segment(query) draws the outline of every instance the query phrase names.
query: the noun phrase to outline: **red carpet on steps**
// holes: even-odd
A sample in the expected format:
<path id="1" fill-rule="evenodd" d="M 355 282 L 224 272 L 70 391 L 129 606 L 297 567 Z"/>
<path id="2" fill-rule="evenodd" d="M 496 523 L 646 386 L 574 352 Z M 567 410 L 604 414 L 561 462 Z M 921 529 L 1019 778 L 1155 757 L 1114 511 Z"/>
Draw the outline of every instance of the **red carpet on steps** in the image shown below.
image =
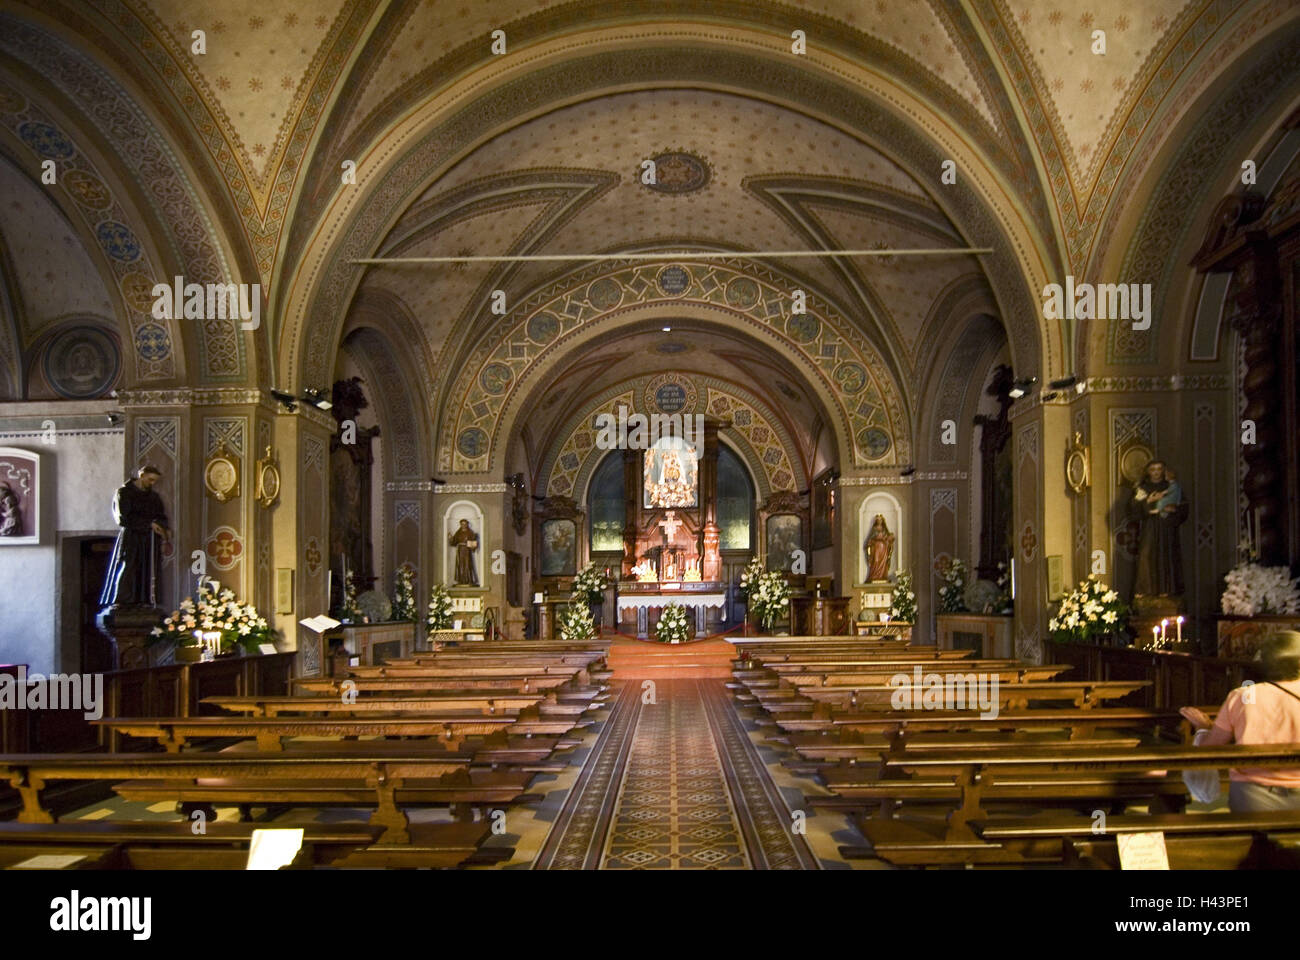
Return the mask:
<path id="1" fill-rule="evenodd" d="M 731 660 L 735 657 L 734 647 L 725 640 L 713 638 L 677 645 L 670 645 L 616 635 L 611 645 L 607 662 L 616 680 L 653 678 L 678 679 L 730 678 L 732 669 Z"/>

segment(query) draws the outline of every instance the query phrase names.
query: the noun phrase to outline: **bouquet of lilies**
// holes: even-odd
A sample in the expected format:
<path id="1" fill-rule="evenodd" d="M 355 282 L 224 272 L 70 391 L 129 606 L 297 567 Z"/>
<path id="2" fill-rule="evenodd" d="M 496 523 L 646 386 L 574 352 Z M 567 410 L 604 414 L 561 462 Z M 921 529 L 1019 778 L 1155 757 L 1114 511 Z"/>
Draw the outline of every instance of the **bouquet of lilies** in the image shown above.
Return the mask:
<path id="1" fill-rule="evenodd" d="M 963 612 L 966 608 L 964 596 L 966 587 L 967 569 L 963 561 L 953 558 L 945 564 L 941 573 L 942 581 L 939 588 L 939 613 Z"/>
<path id="2" fill-rule="evenodd" d="M 1122 628 L 1129 614 L 1128 607 L 1117 592 L 1098 579 L 1097 575 L 1091 575 L 1062 599 L 1056 615 L 1049 620 L 1048 627 L 1052 639 L 1057 642 L 1095 642 L 1100 638 L 1115 633 Z"/>
<path id="3" fill-rule="evenodd" d="M 905 623 L 915 623 L 917 609 L 915 592 L 912 588 L 912 578 L 910 572 L 904 571 L 897 574 L 891 598 L 890 618 Z"/>
<path id="4" fill-rule="evenodd" d="M 430 591 L 430 597 L 426 611 L 426 635 L 430 640 L 438 632 L 449 628 L 453 621 L 452 615 L 453 611 L 450 595 L 446 587 L 441 584 L 435 584 Z"/>
<path id="5" fill-rule="evenodd" d="M 749 608 L 759 620 L 765 630 L 770 630 L 773 624 L 784 612 L 789 605 L 790 587 L 781 571 L 766 571 L 750 582 L 747 595 Z"/>
<path id="6" fill-rule="evenodd" d="M 153 628 L 148 644 L 169 643 L 181 646 L 194 646 L 200 643 L 197 633 L 220 632 L 220 648 L 227 651 L 238 645 L 249 651 L 256 651 L 260 643 L 273 643 L 275 638 L 267 623 L 252 604 L 240 604 L 232 590 L 222 587 L 214 580 L 202 582 L 195 597 L 183 599 L 178 609 L 165 618 L 162 624 Z"/>
<path id="7" fill-rule="evenodd" d="M 589 641 L 595 634 L 596 630 L 589 604 L 584 603 L 569 603 L 564 608 L 561 614 L 559 622 L 561 641 L 568 643 Z"/>
<path id="8" fill-rule="evenodd" d="M 671 603 L 664 608 L 656 626 L 656 639 L 661 642 L 675 644 L 686 642 L 693 636 L 694 632 L 690 624 L 686 610 L 681 604 Z"/>
<path id="9" fill-rule="evenodd" d="M 602 572 L 598 569 L 594 563 L 589 563 L 576 576 L 572 588 L 575 595 L 585 594 L 590 603 L 600 602 L 608 585 L 608 581 Z"/>
<path id="10" fill-rule="evenodd" d="M 748 597 L 750 589 L 765 572 L 761 561 L 756 557 L 745 567 L 740 576 L 739 587 L 742 597 Z"/>
<path id="11" fill-rule="evenodd" d="M 414 620 L 416 615 L 416 604 L 414 584 L 414 569 L 409 563 L 405 563 L 397 568 L 395 575 L 395 594 L 392 609 L 392 619 L 397 620 Z"/>

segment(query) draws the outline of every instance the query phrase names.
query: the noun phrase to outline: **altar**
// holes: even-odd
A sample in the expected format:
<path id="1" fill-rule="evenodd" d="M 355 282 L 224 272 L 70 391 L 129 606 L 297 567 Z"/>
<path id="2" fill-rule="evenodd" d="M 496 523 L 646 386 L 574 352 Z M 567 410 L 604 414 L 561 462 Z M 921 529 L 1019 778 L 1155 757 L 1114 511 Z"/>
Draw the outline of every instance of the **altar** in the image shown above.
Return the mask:
<path id="1" fill-rule="evenodd" d="M 707 635 L 706 612 L 710 609 L 719 609 L 725 622 L 727 593 L 726 583 L 702 581 L 633 581 L 619 583 L 616 606 L 620 622 L 625 612 L 635 611 L 637 636 L 643 639 L 650 638 L 650 610 L 660 611 L 673 602 L 694 611 L 696 620 L 696 637 Z"/>

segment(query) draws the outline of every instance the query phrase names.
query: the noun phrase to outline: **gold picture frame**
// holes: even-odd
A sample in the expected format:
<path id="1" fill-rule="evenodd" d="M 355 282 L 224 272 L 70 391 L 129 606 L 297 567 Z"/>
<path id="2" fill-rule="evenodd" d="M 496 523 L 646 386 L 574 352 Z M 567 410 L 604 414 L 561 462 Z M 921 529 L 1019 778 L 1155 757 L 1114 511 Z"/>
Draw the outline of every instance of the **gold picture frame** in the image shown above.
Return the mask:
<path id="1" fill-rule="evenodd" d="M 239 465 L 238 458 L 228 453 L 223 443 L 208 459 L 204 467 L 204 481 L 208 494 L 220 502 L 225 502 L 236 496 L 239 484 Z"/>
<path id="2" fill-rule="evenodd" d="M 1067 451 L 1065 470 L 1067 483 L 1075 495 L 1081 495 L 1091 484 L 1090 468 L 1090 457 L 1088 447 L 1083 444 L 1081 433 L 1075 432 L 1070 446 Z"/>
<path id="3" fill-rule="evenodd" d="M 273 455 L 271 446 L 267 446 L 265 456 L 257 461 L 256 470 L 256 498 L 259 504 L 265 508 L 269 508 L 278 500 L 281 489 L 281 475 L 277 460 Z"/>

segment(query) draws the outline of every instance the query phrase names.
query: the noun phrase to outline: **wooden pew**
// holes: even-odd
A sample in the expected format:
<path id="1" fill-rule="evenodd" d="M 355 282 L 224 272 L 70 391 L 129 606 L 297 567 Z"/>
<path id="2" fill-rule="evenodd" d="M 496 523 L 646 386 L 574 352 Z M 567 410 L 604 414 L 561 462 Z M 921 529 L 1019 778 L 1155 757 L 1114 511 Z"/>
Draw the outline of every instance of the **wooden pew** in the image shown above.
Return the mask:
<path id="1" fill-rule="evenodd" d="M 774 723 L 789 735 L 844 732 L 875 733 L 896 736 L 907 730 L 941 730 L 951 732 L 970 729 L 1024 730 L 1062 728 L 1069 730 L 1071 739 L 1085 739 L 1093 736 L 1098 729 L 1123 729 L 1146 730 L 1156 737 L 1169 728 L 1182 728 L 1186 734 L 1178 739 L 1190 742 L 1190 732 L 1184 719 L 1177 712 L 1128 707 L 1096 707 L 1084 709 L 1001 710 L 996 718 L 982 719 L 977 711 L 928 711 L 924 710 L 861 712 L 833 711 L 826 705 L 820 705 L 812 716 L 782 716 Z M 1200 708 L 1212 718 L 1217 712 L 1218 706 Z"/>
<path id="2" fill-rule="evenodd" d="M 0 822 L 0 870 L 40 855 L 81 855 L 87 859 L 71 869 L 220 870 L 245 870 L 253 831 L 275 825 L 252 823 L 207 823 L 202 834 L 194 834 L 190 821 L 141 823 L 100 820 L 47 824 Z M 378 843 L 383 828 L 361 823 L 330 824 L 308 823 L 291 825 L 304 829 L 302 849 L 287 869 L 322 867 L 374 869 L 395 866 L 429 868 L 452 868 L 474 862 L 491 862 L 514 855 L 512 848 L 481 849 L 492 832 L 489 821 L 477 823 L 459 822 L 412 825 L 412 844 L 395 846 Z"/>
<path id="3" fill-rule="evenodd" d="M 316 696 L 236 697 L 216 696 L 204 698 L 202 702 L 234 713 L 248 713 L 258 717 L 269 717 L 297 713 L 341 713 L 383 710 L 430 713 L 466 711 L 491 716 L 508 716 L 541 703 L 546 698 L 544 693 L 521 694 L 509 691 L 468 691 L 441 691 L 417 697 L 358 696 L 356 702 L 347 702 L 340 697 Z"/>
<path id="4" fill-rule="evenodd" d="M 178 753 L 187 740 L 198 738 L 254 738 L 262 751 L 281 751 L 284 738 L 308 736 L 329 737 L 390 736 L 421 737 L 436 741 L 443 750 L 454 751 L 468 738 L 509 732 L 518 735 L 560 736 L 571 733 L 573 724 L 561 719 L 517 719 L 512 717 L 460 716 L 445 714 L 379 714 L 362 717 L 296 717 L 252 718 L 230 717 L 168 718 L 111 718 L 92 722 L 111 728 L 125 735 L 157 740 L 168 752 Z"/>
<path id="5" fill-rule="evenodd" d="M 1079 709 L 1089 709 L 1108 700 L 1118 699 L 1149 685 L 1148 681 L 1112 681 L 1068 680 L 1018 683 L 1001 682 L 997 694 L 1000 709 L 1016 710 L 1026 708 L 1030 702 L 1067 702 Z M 797 692 L 804 700 L 772 696 L 765 698 L 765 693 L 775 694 L 780 691 L 755 691 L 755 695 L 768 712 L 810 712 L 812 702 L 826 703 L 844 709 L 889 709 L 897 688 L 882 684 L 873 686 L 841 687 L 800 687 Z"/>

